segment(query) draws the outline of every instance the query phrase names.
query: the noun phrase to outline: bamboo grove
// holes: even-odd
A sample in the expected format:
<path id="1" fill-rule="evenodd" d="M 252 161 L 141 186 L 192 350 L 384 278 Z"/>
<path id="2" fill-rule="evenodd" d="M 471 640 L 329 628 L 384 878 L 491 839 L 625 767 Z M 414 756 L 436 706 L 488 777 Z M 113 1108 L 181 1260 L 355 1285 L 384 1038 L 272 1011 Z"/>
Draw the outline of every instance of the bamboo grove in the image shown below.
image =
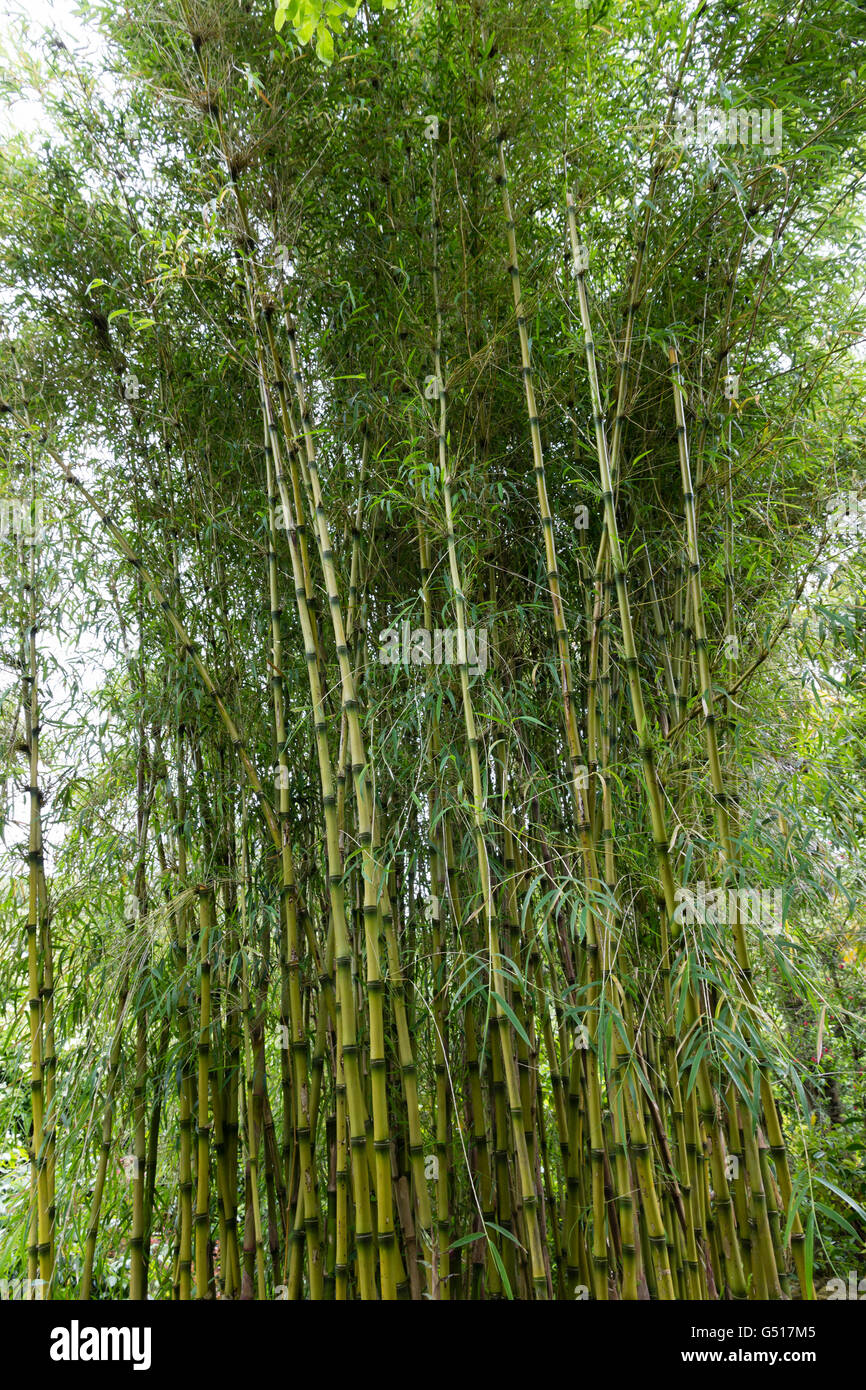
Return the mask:
<path id="1" fill-rule="evenodd" d="M 836 1236 L 857 1256 L 866 1240 L 860 1125 L 840 1167 L 811 1138 L 862 1099 L 862 1023 L 863 551 L 861 531 L 834 525 L 833 496 L 861 497 L 864 435 L 862 335 L 866 18 L 838 0 L 790 14 L 780 5 L 563 3 L 427 0 L 415 7 L 136 0 L 79 7 L 94 48 L 31 32 L 4 63 L 2 85 L 39 101 L 46 127 L 11 138 L 2 157 L 2 471 L 17 521 L 2 541 L 2 730 L 7 797 L 3 894 L 4 1116 L 23 1155 L 7 1178 L 1 1261 L 54 1298 L 368 1300 L 767 1300 L 815 1298 Z M 680 140 L 682 110 L 712 99 L 748 138 Z M 851 1073 L 820 1066 L 831 1039 Z M 782 113 L 783 144 L 769 147 L 772 113 Z"/>

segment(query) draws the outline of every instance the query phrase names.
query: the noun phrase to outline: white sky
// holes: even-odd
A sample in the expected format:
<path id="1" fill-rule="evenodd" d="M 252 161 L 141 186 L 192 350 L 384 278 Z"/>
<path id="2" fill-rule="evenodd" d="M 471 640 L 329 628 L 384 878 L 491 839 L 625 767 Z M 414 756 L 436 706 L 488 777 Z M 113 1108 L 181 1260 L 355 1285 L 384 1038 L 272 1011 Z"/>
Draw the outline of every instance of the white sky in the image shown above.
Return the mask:
<path id="1" fill-rule="evenodd" d="M 84 53 L 98 46 L 93 30 L 87 28 L 77 16 L 77 0 L 0 0 L 0 52 L 6 58 L 12 58 L 19 43 L 21 21 L 26 21 L 29 29 L 31 45 L 42 33 L 55 30 L 71 49 Z M 46 125 L 45 114 L 38 102 L 23 97 L 0 105 L 0 138 L 7 139 L 13 132 L 44 130 Z"/>

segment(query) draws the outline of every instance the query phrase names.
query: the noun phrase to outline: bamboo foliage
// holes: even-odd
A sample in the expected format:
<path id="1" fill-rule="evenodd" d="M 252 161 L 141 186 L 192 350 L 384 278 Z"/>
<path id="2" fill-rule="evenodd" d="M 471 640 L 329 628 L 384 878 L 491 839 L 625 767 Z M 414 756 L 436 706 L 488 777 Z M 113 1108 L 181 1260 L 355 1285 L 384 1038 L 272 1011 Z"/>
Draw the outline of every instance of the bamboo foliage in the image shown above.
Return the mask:
<path id="1" fill-rule="evenodd" d="M 106 99 L 79 56 L 59 49 L 41 95 L 66 140 L 49 165 L 17 150 L 3 167 L 0 261 L 14 311 L 0 354 L 2 467 L 48 501 L 50 545 L 17 546 L 8 577 L 14 749 L 27 757 L 27 923 L 8 993 L 21 1015 L 27 1139 L 18 1228 L 29 1271 L 55 1296 L 309 1301 L 708 1301 L 813 1298 L 828 1209 L 843 1235 L 857 1213 L 829 1172 L 821 1204 L 804 1105 L 832 1129 L 842 1101 L 796 1030 L 815 1011 L 824 1048 L 827 979 L 859 964 L 838 942 L 861 873 L 857 777 L 861 552 L 814 522 L 830 473 L 853 477 L 863 430 L 848 377 L 861 368 L 820 345 L 814 291 L 856 201 L 827 152 L 864 136 L 859 113 L 837 107 L 808 159 L 785 147 L 773 165 L 752 145 L 710 154 L 676 139 L 679 111 L 726 62 L 747 100 L 791 101 L 759 53 L 779 58 L 779 35 L 756 16 L 716 33 L 706 6 L 680 7 L 667 29 L 641 14 L 599 17 L 567 5 L 447 4 L 350 17 L 253 14 L 224 0 L 168 0 L 103 17 L 124 94 Z M 652 117 L 652 133 L 624 131 L 613 74 Z M 786 902 L 778 930 L 746 909 L 756 886 Z M 863 318 L 848 289 L 833 283 L 833 309 L 856 336 Z M 106 648 L 98 681 L 75 665 L 88 635 Z M 836 690 L 831 711 L 803 694 L 805 667 Z M 833 1037 L 855 1057 L 854 1003 Z M 804 845 L 810 818 L 834 849 L 823 858 Z M 819 49 L 824 31 L 803 14 L 804 41 Z M 814 191 L 815 162 L 839 207 Z"/>

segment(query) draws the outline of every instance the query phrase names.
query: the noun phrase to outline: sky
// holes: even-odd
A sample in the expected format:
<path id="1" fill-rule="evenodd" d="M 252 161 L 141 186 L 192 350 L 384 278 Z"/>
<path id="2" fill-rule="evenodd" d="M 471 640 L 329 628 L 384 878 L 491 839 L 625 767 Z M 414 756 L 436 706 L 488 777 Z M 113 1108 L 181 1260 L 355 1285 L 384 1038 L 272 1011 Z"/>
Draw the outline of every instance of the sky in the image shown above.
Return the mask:
<path id="1" fill-rule="evenodd" d="M 54 30 L 70 48 L 85 51 L 94 49 L 93 31 L 88 29 L 76 15 L 78 7 L 77 0 L 0 0 L 0 53 L 11 56 L 17 45 L 21 21 L 26 20 L 29 26 L 32 40 L 42 32 Z M 45 116 L 38 102 L 23 97 L 10 102 L 7 97 L 0 101 L 0 138 L 5 139 L 18 130 L 33 131 L 45 128 Z"/>

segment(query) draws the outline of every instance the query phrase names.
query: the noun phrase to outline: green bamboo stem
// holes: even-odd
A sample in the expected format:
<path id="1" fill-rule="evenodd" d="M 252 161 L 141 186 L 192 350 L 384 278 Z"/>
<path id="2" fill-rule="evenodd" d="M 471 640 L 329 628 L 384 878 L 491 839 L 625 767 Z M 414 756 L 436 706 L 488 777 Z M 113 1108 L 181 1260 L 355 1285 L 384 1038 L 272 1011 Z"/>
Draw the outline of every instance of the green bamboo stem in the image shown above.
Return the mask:
<path id="1" fill-rule="evenodd" d="M 91 1201 L 85 1245 L 85 1253 L 80 1298 L 87 1301 L 91 1296 L 95 1252 L 101 1206 L 111 1145 L 114 1099 L 121 1054 L 122 1032 L 129 987 L 129 975 L 126 971 L 120 992 L 117 1015 L 109 1056 L 99 1157 Z"/>
<path id="2" fill-rule="evenodd" d="M 377 1200 L 378 1244 L 382 1298 L 392 1299 L 396 1296 L 395 1241 L 390 1163 L 390 1133 L 385 1074 L 383 986 L 380 961 L 380 943 L 383 933 L 381 898 L 385 891 L 379 868 L 372 855 L 373 829 L 368 786 L 369 778 L 357 710 L 358 704 L 340 607 L 334 563 L 318 479 L 311 425 L 299 377 L 293 334 L 289 338 L 292 354 L 293 374 L 299 394 L 307 456 L 307 471 L 312 483 L 316 515 L 319 553 L 328 593 L 340 669 L 343 707 L 348 722 L 364 882 L 364 918 L 367 968 L 368 1004 L 373 1074 L 372 1098 L 374 1155 L 373 1160 Z M 265 335 L 276 378 L 280 415 L 286 440 L 292 441 L 296 434 L 291 421 L 282 370 L 269 314 L 265 314 Z M 283 498 L 284 515 L 290 514 L 288 500 Z M 244 208 L 238 192 L 239 208 Z M 293 477 L 296 469 L 292 458 Z"/>
<path id="3" fill-rule="evenodd" d="M 199 968 L 200 972 L 197 1097 L 197 1174 L 195 1223 L 195 1296 L 198 1301 L 208 1297 L 210 1266 L 209 1251 L 210 1229 L 209 1197 L 210 1193 L 209 1176 L 210 1161 L 209 1146 L 208 1100 L 211 1046 L 211 1001 L 210 958 L 211 938 L 214 922 L 213 900 L 210 888 L 198 888 L 199 906 Z"/>
<path id="4" fill-rule="evenodd" d="M 256 1115 L 253 1047 L 252 1042 L 252 998 L 248 957 L 250 937 L 247 902 L 249 880 L 246 799 L 242 796 L 240 882 L 241 960 L 241 1017 L 244 1075 L 242 1115 L 244 1119 L 243 1140 L 249 1172 L 249 1202 L 252 1212 L 255 1259 L 256 1291 L 259 1302 L 267 1298 L 263 1230 L 259 1186 L 259 1136 L 260 1126 Z"/>
<path id="5" fill-rule="evenodd" d="M 44 1291 L 50 1292 L 53 1269 L 53 1240 L 50 1210 L 51 1196 L 48 1157 L 48 1135 L 45 1124 L 46 1098 L 45 1094 L 43 988 L 40 942 L 45 936 L 44 909 L 44 861 L 42 843 L 39 778 L 39 749 L 40 715 L 37 658 L 36 559 L 34 527 L 28 527 L 28 554 L 23 586 L 28 624 L 22 698 L 25 715 L 25 731 L 29 760 L 28 798 L 29 802 L 27 953 L 28 987 L 28 1010 L 30 1037 L 30 1080 L 32 1127 L 32 1150 L 36 1176 L 36 1248 L 40 1281 Z"/>
<path id="6" fill-rule="evenodd" d="M 295 584 L 296 603 L 303 637 L 316 737 L 317 758 L 322 789 L 328 863 L 329 898 L 335 934 L 335 957 L 337 980 L 337 1007 L 343 1030 L 343 1054 L 352 1151 L 352 1183 L 355 1202 L 356 1231 L 361 1296 L 365 1299 L 375 1298 L 375 1282 L 372 1264 L 372 1231 L 366 1155 L 366 1105 L 360 1077 L 359 1050 L 352 971 L 353 953 L 346 919 L 342 862 L 336 813 L 336 797 L 318 667 L 318 659 L 307 600 L 291 502 L 283 473 L 280 447 L 268 398 L 264 403 L 274 474 L 281 500 Z"/>
<path id="7" fill-rule="evenodd" d="M 281 968 L 284 981 L 282 1026 L 286 1029 L 290 1040 L 295 1111 L 294 1122 L 301 1163 L 300 1181 L 304 1199 L 301 1213 L 306 1234 L 311 1297 L 318 1301 L 323 1292 L 319 1221 L 319 1205 L 309 1109 L 308 1046 L 303 1024 L 300 983 L 300 946 L 294 864 L 291 847 L 290 806 L 290 773 L 283 699 L 281 620 L 282 611 L 278 583 L 276 556 L 276 498 L 270 420 L 265 418 L 265 442 L 269 535 L 268 567 L 271 620 L 272 664 L 271 682 L 275 735 L 278 752 L 278 809 L 282 840 L 281 863 L 282 884 L 281 901 Z M 266 403 L 265 387 L 261 383 L 262 399 Z"/>
<path id="8" fill-rule="evenodd" d="M 329 530 L 320 484 L 311 417 L 300 370 L 294 322 L 289 315 L 286 320 L 292 382 L 298 402 L 306 459 L 306 469 L 314 503 L 319 556 L 328 596 L 339 668 L 343 707 L 347 720 L 364 884 L 364 919 L 366 940 L 371 1043 L 384 1036 L 381 1009 L 382 982 L 378 941 L 384 940 L 387 951 L 390 991 L 395 1016 L 400 1067 L 409 1128 L 409 1150 L 419 1224 L 426 1233 L 433 1222 L 423 1167 L 423 1152 L 414 1051 L 407 1022 L 398 942 L 392 926 L 393 915 L 389 901 L 386 877 L 374 851 L 375 841 L 370 787 L 374 770 L 369 766 L 358 711 L 360 707 L 341 606 Z M 393 1240 L 393 1200 L 390 1181 L 390 1163 L 385 1163 L 390 1132 L 387 1106 L 384 1096 L 384 1066 L 377 1060 L 373 1066 L 374 1142 L 377 1154 L 377 1199 L 380 1211 L 380 1229 L 386 1237 L 380 1248 L 389 1259 Z M 272 325 L 266 314 L 265 323 L 271 359 L 278 383 L 284 379 Z M 285 390 L 279 390 L 278 397 L 286 438 L 297 436 Z M 377 1133 L 376 1108 L 380 1116 Z"/>
<path id="9" fill-rule="evenodd" d="M 148 1286 L 157 1172 L 159 1139 L 162 1110 L 163 1090 L 159 1087 L 154 1098 L 148 1127 L 145 1168 L 144 1218 L 143 1223 L 143 1259 L 144 1263 L 143 1282 L 146 1291 Z M 171 1029 L 171 1021 L 166 1017 L 161 1031 L 158 1052 L 160 1067 L 163 1067 Z"/>
<path id="10" fill-rule="evenodd" d="M 570 785 L 584 860 L 584 871 L 589 892 L 597 901 L 598 879 L 590 809 L 592 786 L 586 784 L 581 744 L 578 730 L 571 656 L 562 600 L 554 535 L 554 522 L 549 503 L 543 454 L 533 382 L 525 314 L 522 300 L 515 227 L 509 195 L 503 136 L 498 139 L 499 169 L 497 180 L 501 188 L 510 261 L 509 265 L 521 352 L 522 370 L 532 446 L 535 478 L 545 546 L 547 586 L 551 604 L 559 663 L 559 674 L 570 767 Z M 597 1299 L 607 1298 L 606 1211 L 603 1192 L 604 1147 L 598 1081 L 594 1067 L 587 1068 L 586 1078 L 590 1093 L 589 1110 L 592 1161 L 596 1169 L 593 1182 L 594 1286 Z M 594 908 L 586 913 L 586 949 L 589 985 L 587 1021 L 590 1041 L 594 1048 L 597 1041 L 597 971 L 606 972 L 608 944 L 602 925 L 600 947 Z"/>
<path id="11" fill-rule="evenodd" d="M 658 862 L 659 876 L 668 920 L 673 922 L 676 903 L 674 880 L 668 850 L 669 840 L 651 733 L 641 685 L 624 561 L 619 538 L 614 502 L 614 492 L 597 376 L 585 280 L 586 268 L 578 238 L 573 201 L 568 194 L 568 223 L 573 258 L 577 272 L 578 292 L 594 418 L 601 487 L 610 555 L 615 581 L 630 699 Z M 698 1080 L 703 1120 L 718 1137 L 712 1152 L 714 1186 L 726 1233 L 726 1252 L 732 1290 L 737 1298 L 745 1296 L 745 1285 L 734 1226 L 732 1206 L 723 1164 L 723 1141 L 706 1065 L 702 1058 Z M 693 1025 L 698 1014 L 690 988 L 687 1009 L 689 1026 Z M 663 1231 L 657 1229 L 652 1234 L 657 1245 L 662 1238 Z M 663 1280 L 662 1289 L 672 1293 L 672 1285 Z"/>
<path id="12" fill-rule="evenodd" d="M 349 1200 L 346 1089 L 343 1054 L 341 1012 L 338 1000 L 336 1031 L 336 1062 L 335 1085 L 336 1109 L 336 1220 L 335 1247 L 335 1301 L 347 1301 L 349 1289 Z"/>
<path id="13" fill-rule="evenodd" d="M 179 1273 L 179 1300 L 189 1301 L 192 1291 L 192 1153 L 192 1123 L 193 1105 L 191 1065 L 192 1041 L 187 980 L 188 960 L 188 910 L 185 904 L 174 911 L 179 982 L 178 997 L 178 1012 L 181 1059 L 179 1094 L 179 1202 L 180 1224 Z M 177 749 L 178 805 L 175 820 L 176 827 L 179 885 L 182 893 L 188 882 L 186 831 L 187 791 L 183 757 L 183 725 L 178 728 Z"/>
<path id="14" fill-rule="evenodd" d="M 670 344 L 668 354 L 673 388 L 685 515 L 691 592 L 707 755 L 714 795 L 717 831 L 725 863 L 730 874 L 736 872 L 738 863 L 731 830 L 727 795 L 717 740 L 714 695 L 710 668 L 703 605 L 695 503 L 690 470 L 680 370 L 676 345 Z M 757 1004 L 747 943 L 739 912 L 735 912 L 733 925 L 736 957 L 746 1002 L 753 1011 Z M 766 1240 L 769 1235 L 759 1161 L 755 1153 L 751 1166 L 757 1186 L 752 1191 L 753 1202 L 758 1202 L 763 1257 L 773 1297 L 782 1296 L 775 1277 L 775 1262 L 771 1270 L 767 1262 Z M 759 1064 L 763 1103 L 769 1127 L 773 1113 L 779 1144 L 773 1144 L 774 1156 L 782 1172 L 787 1172 L 787 1154 L 782 1142 L 775 1103 L 766 1075 L 766 1063 Z M 799 1214 L 794 1212 L 792 1227 L 792 1250 L 797 1266 L 802 1288 L 809 1294 Z M 748 1132 L 745 1132 L 747 1159 L 750 1153 Z M 786 1203 L 790 1202 L 790 1182 L 788 1178 Z"/>
<path id="15" fill-rule="evenodd" d="M 133 1093 L 133 1149 L 134 1157 L 132 1223 L 129 1243 L 130 1253 L 130 1273 L 129 1296 L 131 1300 L 140 1301 L 146 1297 L 144 1273 L 144 1219 L 146 1143 L 146 1085 L 148 1070 L 147 1043 L 147 1019 L 145 1010 L 140 1005 L 136 1013 L 135 1073 Z"/>
<path id="16" fill-rule="evenodd" d="M 519 1176 L 521 1208 L 526 1222 L 532 1269 L 532 1280 L 537 1298 L 547 1297 L 547 1281 L 538 1215 L 538 1199 L 526 1139 L 518 1071 L 512 1048 L 511 1030 L 506 1011 L 506 987 L 484 832 L 486 815 L 480 765 L 479 746 L 468 668 L 465 600 L 456 549 L 450 470 L 446 442 L 447 417 L 446 394 L 441 355 L 442 319 L 439 301 L 438 250 L 434 216 L 433 277 L 437 327 L 435 353 L 436 392 L 439 404 L 439 417 L 437 434 L 440 478 L 445 508 L 448 560 L 457 625 L 458 666 L 464 720 L 471 767 L 473 818 L 481 896 L 487 935 L 498 1038 L 513 1144 Z"/>
<path id="17" fill-rule="evenodd" d="M 443 901 L 445 888 L 440 830 L 436 828 L 439 816 L 439 799 L 435 791 L 441 742 L 435 702 L 430 700 L 428 737 L 430 790 L 428 796 L 430 885 L 430 913 L 432 956 L 432 1012 L 434 1032 L 434 1066 L 436 1082 L 435 1108 L 436 1192 L 436 1219 L 440 1269 L 448 1269 L 451 1232 L 449 1178 L 450 1091 L 448 1081 L 449 1060 L 448 1037 L 448 994 L 443 942 Z M 420 579 L 425 629 L 432 632 L 433 614 L 430 587 L 430 545 L 426 530 L 419 516 L 418 525 Z M 438 1285 L 440 1299 L 450 1300 L 450 1279 L 446 1277 Z M 432 692 L 432 670 L 428 678 L 428 692 Z"/>

